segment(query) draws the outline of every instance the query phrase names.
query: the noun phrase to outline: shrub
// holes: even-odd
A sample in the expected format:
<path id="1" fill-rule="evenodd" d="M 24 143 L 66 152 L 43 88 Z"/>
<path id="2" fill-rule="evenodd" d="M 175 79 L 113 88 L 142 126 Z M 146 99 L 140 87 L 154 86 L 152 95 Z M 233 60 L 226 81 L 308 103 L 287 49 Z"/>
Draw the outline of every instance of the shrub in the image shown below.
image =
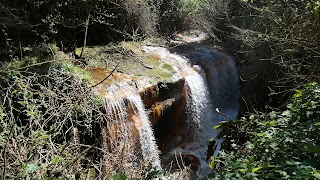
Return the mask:
<path id="1" fill-rule="evenodd" d="M 88 83 L 83 81 L 83 74 L 80 70 L 71 72 L 68 67 L 57 62 L 40 64 L 44 59 L 39 59 L 32 57 L 24 57 L 22 61 L 17 60 L 6 63 L 1 67 L 0 88 L 1 97 L 0 112 L 1 126 L 0 124 L 1 154 L 1 177 L 11 179 L 32 178 L 36 179 L 51 178 L 74 178 L 78 176 L 89 176 L 91 169 L 96 162 L 94 158 L 89 158 L 89 156 L 99 156 L 95 148 L 101 142 L 88 142 L 87 137 L 94 136 L 98 133 L 94 127 L 103 123 L 103 115 L 100 110 L 102 101 L 91 92 L 87 91 Z"/>
<path id="2" fill-rule="evenodd" d="M 210 166 L 216 170 L 217 174 L 211 174 L 214 179 L 236 178 L 241 179 L 289 179 L 293 178 L 302 179 L 320 179 L 319 162 L 319 150 L 320 139 L 317 133 L 320 129 L 319 123 L 320 121 L 320 93 L 318 83 L 311 83 L 306 85 L 303 89 L 296 91 L 292 98 L 292 102 L 287 107 L 287 111 L 279 112 L 274 111 L 268 114 L 259 114 L 239 120 L 220 124 L 218 127 L 222 127 L 222 134 L 219 135 L 225 138 L 224 146 L 230 151 L 221 150 L 217 158 L 212 158 Z M 233 134 L 229 134 L 226 128 L 235 129 Z"/>

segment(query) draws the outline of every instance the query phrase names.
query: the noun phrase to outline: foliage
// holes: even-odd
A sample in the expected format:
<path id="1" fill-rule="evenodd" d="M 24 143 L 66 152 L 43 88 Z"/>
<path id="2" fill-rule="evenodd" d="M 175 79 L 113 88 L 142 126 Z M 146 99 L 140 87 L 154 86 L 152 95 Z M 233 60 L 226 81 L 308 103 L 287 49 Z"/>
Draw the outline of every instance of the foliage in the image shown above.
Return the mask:
<path id="1" fill-rule="evenodd" d="M 0 38 L 0 46 L 9 48 L 18 47 L 18 44 L 24 46 L 38 42 L 56 42 L 63 50 L 70 51 L 76 47 L 83 45 L 85 33 L 85 29 L 87 29 L 87 44 L 104 44 L 113 41 L 119 41 L 125 39 L 134 39 L 146 36 L 154 35 L 157 31 L 158 20 L 160 5 L 163 1 L 145 0 L 138 1 L 128 0 L 118 0 L 106 1 L 94 0 L 90 1 L 82 0 L 78 1 L 68 0 L 49 1 L 37 0 L 28 0 L 21 2 L 14 0 L 5 0 L 0 3 Z"/>
<path id="2" fill-rule="evenodd" d="M 101 100 L 91 92 L 87 91 L 89 83 L 84 81 L 82 70 L 72 71 L 71 65 L 66 66 L 67 62 L 63 63 L 56 61 L 50 61 L 50 57 L 43 55 L 47 53 L 34 50 L 32 55 L 22 58 L 22 60 L 17 60 L 3 64 L 0 70 L 0 91 L 1 95 L 0 114 L 0 137 L 1 141 L 0 150 L 1 172 L 0 177 L 12 179 L 32 179 L 59 178 L 74 178 L 78 176 L 88 176 L 96 163 L 94 158 L 88 158 L 91 156 L 96 156 L 100 153 L 90 146 L 98 146 L 97 142 L 91 142 L 85 139 L 89 137 L 94 136 L 98 133 L 93 127 L 100 125 L 103 121 L 103 114 L 100 110 L 101 104 Z M 45 57 L 48 59 L 43 59 L 40 57 Z M 35 53 L 38 57 L 34 57 Z M 46 61 L 48 63 L 40 63 Z"/>
<path id="3" fill-rule="evenodd" d="M 228 13 L 220 19 L 221 24 L 214 22 L 212 29 L 215 33 L 217 40 L 232 48 L 238 56 L 242 59 L 243 63 L 247 63 L 251 61 L 269 60 L 273 63 L 278 65 L 278 86 L 293 86 L 299 82 L 305 82 L 309 80 L 317 80 L 319 71 L 319 42 L 320 35 L 318 30 L 320 26 L 319 22 L 319 1 L 315 0 L 301 1 L 303 0 L 290 0 L 286 1 L 278 0 L 266 1 L 229 1 L 226 8 Z"/>
<path id="4" fill-rule="evenodd" d="M 86 34 L 86 41 L 88 45 L 104 44 L 114 41 L 119 41 L 128 39 L 135 40 L 139 40 L 144 37 L 148 37 L 155 35 L 159 32 L 172 32 L 186 29 L 197 23 L 200 13 L 208 4 L 207 0 L 171 0 L 167 1 L 145 0 L 117 0 L 105 1 L 95 0 L 89 1 L 83 0 L 77 1 L 69 0 L 65 1 L 61 0 L 55 1 L 27 0 L 22 3 L 16 0 L 4 0 L 0 5 L 0 29 L 2 30 L 1 37 L 0 46 L 11 48 L 16 48 L 20 45 L 28 45 L 37 42 L 55 42 L 65 51 L 70 51 L 82 46 Z"/>
<path id="5" fill-rule="evenodd" d="M 206 31 L 211 37 L 211 41 L 217 45 L 223 47 L 237 59 L 242 80 L 242 88 L 247 89 L 243 94 L 243 98 L 241 103 L 249 109 L 255 108 L 258 110 L 263 110 L 268 106 L 283 106 L 291 95 L 292 91 L 295 87 L 310 81 L 320 81 L 318 74 L 320 73 L 319 47 L 320 29 L 319 3 L 318 0 L 235 0 L 208 0 L 200 14 L 199 27 Z"/>
<path id="6" fill-rule="evenodd" d="M 177 31 L 181 31 L 193 29 L 198 28 L 197 26 L 200 22 L 201 21 L 202 23 L 201 15 L 204 13 L 202 12 L 205 6 L 206 8 L 211 3 L 207 0 L 172 0 L 168 1 L 163 1 L 163 2 L 160 9 L 160 17 L 159 15 L 160 23 L 160 32 L 172 33 L 176 33 Z"/>
<path id="7" fill-rule="evenodd" d="M 280 112 L 273 111 L 267 114 L 261 114 L 253 115 L 248 118 L 243 118 L 238 121 L 234 121 L 230 123 L 223 123 L 218 126 L 222 128 L 222 132 L 221 137 L 225 138 L 225 146 L 228 151 L 220 151 L 219 156 L 211 158 L 210 166 L 216 170 L 217 174 L 212 174 L 213 179 L 302 179 L 320 179 L 319 162 L 320 139 L 318 135 L 320 127 L 320 93 L 318 83 L 311 83 L 304 86 L 303 89 L 296 91 L 292 98 L 292 102 L 287 106 L 287 110 Z M 229 134 L 228 130 L 224 128 L 234 129 L 233 134 Z"/>

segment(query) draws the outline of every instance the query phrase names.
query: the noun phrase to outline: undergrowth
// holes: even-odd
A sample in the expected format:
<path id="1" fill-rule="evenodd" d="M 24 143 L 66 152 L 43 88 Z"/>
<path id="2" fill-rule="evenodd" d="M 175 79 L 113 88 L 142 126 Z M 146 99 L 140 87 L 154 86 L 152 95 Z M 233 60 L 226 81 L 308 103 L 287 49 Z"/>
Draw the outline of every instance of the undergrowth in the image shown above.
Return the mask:
<path id="1" fill-rule="evenodd" d="M 16 59 L 6 63 L 1 68 L 0 89 L 2 96 L 0 97 L 1 101 L 0 135 L 1 143 L 1 177 L 8 179 L 18 179 L 71 178 L 87 176 L 96 161 L 89 160 L 89 154 L 97 157 L 97 151 L 95 152 L 94 147 L 97 146 L 97 141 L 90 144 L 84 140 L 80 140 L 80 132 L 82 137 L 89 136 L 94 136 L 94 125 L 100 125 L 103 121 L 103 115 L 100 110 L 101 102 L 96 95 L 88 91 L 88 79 L 79 68 L 73 67 L 71 62 L 66 62 L 64 60 L 41 64 L 42 62 L 51 60 L 48 55 L 48 59 L 41 59 L 41 56 L 31 56 L 25 57 L 21 60 Z"/>
<path id="2" fill-rule="evenodd" d="M 287 109 L 281 112 L 277 111 L 273 111 L 267 114 L 263 113 L 251 115 L 250 117 L 222 123 L 215 127 L 223 129 L 219 136 L 225 139 L 224 144 L 224 150 L 220 151 L 219 156 L 211 159 L 210 166 L 218 173 L 214 173 L 207 178 L 220 179 L 320 179 L 319 163 L 320 161 L 320 138 L 318 135 L 320 128 L 320 91 L 317 83 L 311 83 L 306 85 L 301 89 L 296 91 L 292 98 L 291 103 L 287 105 Z"/>

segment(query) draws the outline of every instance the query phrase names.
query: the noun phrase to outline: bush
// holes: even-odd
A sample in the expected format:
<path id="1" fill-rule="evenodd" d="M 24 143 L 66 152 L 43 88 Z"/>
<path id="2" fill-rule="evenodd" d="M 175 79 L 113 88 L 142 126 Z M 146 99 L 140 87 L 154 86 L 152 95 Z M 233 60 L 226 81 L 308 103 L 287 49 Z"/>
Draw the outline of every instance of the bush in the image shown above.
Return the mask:
<path id="1" fill-rule="evenodd" d="M 220 0 L 208 7 L 208 9 L 205 14 L 208 23 L 204 24 L 205 28 L 214 36 L 214 39 L 228 49 L 232 49 L 243 63 L 247 63 L 251 61 L 268 60 L 279 66 L 279 83 L 289 85 L 291 82 L 291 87 L 299 83 L 311 80 L 318 81 L 319 67 L 319 24 L 319 1 L 305 1 L 295 0 L 283 1 L 279 0 L 253 1 L 248 1 L 240 0 L 236 1 Z"/>
<path id="2" fill-rule="evenodd" d="M 105 44 L 114 41 L 121 41 L 125 39 L 135 39 L 138 34 L 140 37 L 153 35 L 157 33 L 158 15 L 161 1 L 145 0 L 134 1 L 132 0 L 124 0 L 102 1 L 97 0 L 89 1 L 82 0 L 78 1 L 69 0 L 65 1 L 60 0 L 54 1 L 27 0 L 22 3 L 16 0 L 4 0 L 0 5 L 0 32 L 1 36 L 0 46 L 13 47 L 26 46 L 34 43 L 43 42 L 56 42 L 62 50 L 71 51 L 75 48 L 83 45 L 86 27 L 87 29 L 87 44 L 91 45 L 100 44 Z"/>
<path id="3" fill-rule="evenodd" d="M 103 102 L 88 89 L 88 82 L 84 82 L 85 78 L 85 72 L 79 69 L 72 73 L 66 64 L 71 63 L 61 60 L 63 62 L 40 63 L 47 60 L 31 56 L 29 57 L 24 57 L 22 61 L 18 60 L 6 63 L 0 68 L 0 93 L 2 94 L 0 108 L 0 154 L 1 168 L 0 177 L 5 178 L 14 179 L 35 178 L 33 179 L 56 178 L 74 178 L 78 176 L 92 176 L 93 164 L 97 163 L 95 159 L 89 156 L 94 156 L 97 158 L 100 152 L 95 149 L 101 142 L 98 141 L 90 142 L 87 137 L 95 137 L 97 134 L 95 127 L 102 124 L 104 116 L 100 109 Z"/>
<path id="4" fill-rule="evenodd" d="M 230 151 L 224 150 L 220 152 L 218 157 L 211 159 L 210 166 L 216 170 L 217 174 L 211 174 L 216 179 L 236 178 L 239 179 L 289 179 L 293 178 L 302 179 L 320 179 L 319 163 L 320 141 L 318 134 L 320 127 L 320 103 L 320 93 L 318 83 L 311 83 L 306 85 L 303 89 L 296 91 L 292 98 L 292 102 L 287 106 L 287 110 L 280 112 L 274 111 L 268 114 L 261 114 L 253 115 L 248 118 L 243 118 L 238 121 L 234 121 L 223 123 L 218 126 L 222 128 L 222 132 L 221 137 L 225 138 L 224 147 Z M 229 134 L 229 129 L 234 129 L 233 134 Z"/>

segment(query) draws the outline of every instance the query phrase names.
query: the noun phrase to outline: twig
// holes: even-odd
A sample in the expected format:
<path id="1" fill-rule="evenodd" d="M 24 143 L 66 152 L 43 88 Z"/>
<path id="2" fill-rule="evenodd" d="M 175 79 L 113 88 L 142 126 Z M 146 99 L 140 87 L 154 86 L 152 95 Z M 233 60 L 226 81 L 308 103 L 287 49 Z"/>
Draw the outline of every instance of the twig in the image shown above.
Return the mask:
<path id="1" fill-rule="evenodd" d="M 49 49 L 53 56 L 53 60 L 55 61 L 56 59 L 55 55 L 49 43 L 48 45 Z"/>
<path id="2" fill-rule="evenodd" d="M 98 83 L 90 87 L 90 89 L 91 89 L 99 85 L 100 84 L 101 84 L 111 76 L 117 68 L 119 64 L 119 61 L 112 71 L 108 76 Z"/>
<path id="3" fill-rule="evenodd" d="M 70 166 L 73 166 L 76 161 L 82 156 L 86 154 L 89 150 L 93 149 L 93 147 L 97 144 L 93 144 L 93 145 L 89 147 L 83 151 L 75 158 L 73 160 Z"/>
<path id="4" fill-rule="evenodd" d="M 2 3 L 0 3 L 0 7 L 5 10 L 5 12 L 16 20 L 19 21 L 20 25 L 26 25 L 27 24 L 30 28 L 31 25 L 21 20 L 15 15 L 8 10 Z"/>
<path id="5" fill-rule="evenodd" d="M 8 136 L 4 149 L 3 156 L 4 165 L 3 170 L 3 180 L 7 179 L 5 178 L 6 172 L 6 152 L 9 139 L 10 136 L 13 130 L 13 126 L 15 125 L 12 125 L 11 129 Z"/>
<path id="6" fill-rule="evenodd" d="M 146 64 L 139 59 L 140 58 L 135 59 L 137 60 L 139 64 L 148 69 L 153 69 L 153 67 L 145 65 Z"/>
<path id="7" fill-rule="evenodd" d="M 38 63 L 33 64 L 23 67 L 19 68 L 19 70 L 31 67 L 40 65 L 53 62 L 57 61 L 59 60 L 49 60 L 51 61 L 46 61 Z"/>
<path id="8" fill-rule="evenodd" d="M 89 14 L 87 19 L 86 22 L 86 26 L 84 39 L 84 43 L 79 57 L 81 60 L 86 44 L 87 39 L 88 25 L 89 27 L 90 14 Z"/>

